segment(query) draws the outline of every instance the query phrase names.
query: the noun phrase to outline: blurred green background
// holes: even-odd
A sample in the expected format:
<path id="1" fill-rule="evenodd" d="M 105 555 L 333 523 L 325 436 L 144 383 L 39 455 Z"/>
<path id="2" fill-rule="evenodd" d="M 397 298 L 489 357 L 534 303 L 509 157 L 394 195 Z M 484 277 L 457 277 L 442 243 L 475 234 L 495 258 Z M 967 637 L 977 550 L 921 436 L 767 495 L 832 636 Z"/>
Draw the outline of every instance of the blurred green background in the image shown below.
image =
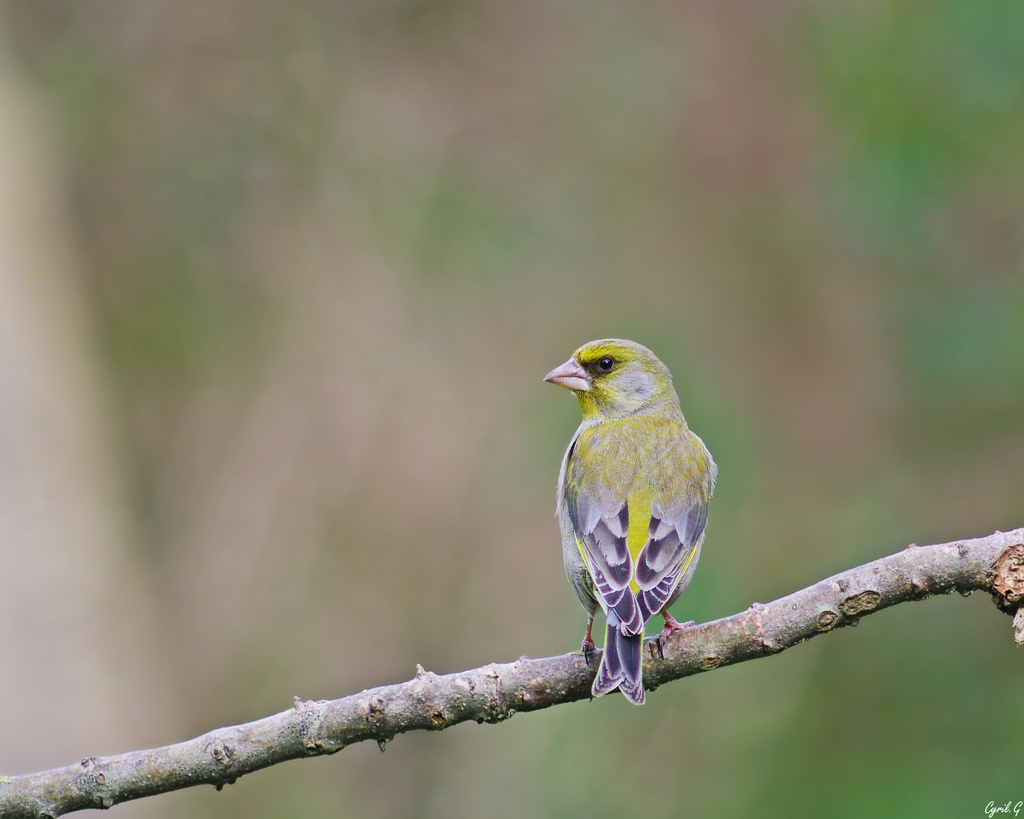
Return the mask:
<path id="1" fill-rule="evenodd" d="M 292 697 L 331 698 L 411 677 L 417 662 L 439 673 L 577 648 L 585 621 L 561 568 L 553 495 L 559 460 L 579 417 L 575 400 L 540 379 L 587 339 L 624 335 L 648 345 L 671 367 L 686 415 L 721 466 L 702 565 L 673 613 L 700 621 L 728 615 L 901 548 L 1024 526 L 1024 5 L 1014 2 L 538 2 L 428 2 L 4 0 L 0 13 L 0 770 L 8 775 L 173 741 L 289 708 Z M 1024 658 L 1012 645 L 1009 620 L 978 594 L 902 606 L 778 656 L 662 687 L 638 710 L 615 696 L 488 725 L 397 738 L 383 754 L 372 744 L 254 774 L 219 793 L 207 787 L 113 808 L 112 816 L 274 817 L 983 816 L 987 803 L 1024 800 Z"/>

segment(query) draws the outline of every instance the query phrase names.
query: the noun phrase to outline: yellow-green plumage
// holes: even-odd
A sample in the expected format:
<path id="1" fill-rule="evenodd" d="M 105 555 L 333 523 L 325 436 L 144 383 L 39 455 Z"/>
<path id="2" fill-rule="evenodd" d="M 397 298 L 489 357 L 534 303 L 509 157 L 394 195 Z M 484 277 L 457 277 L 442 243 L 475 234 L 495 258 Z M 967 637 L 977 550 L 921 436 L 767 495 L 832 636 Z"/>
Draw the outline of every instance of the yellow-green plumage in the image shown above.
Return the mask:
<path id="1" fill-rule="evenodd" d="M 564 561 L 569 581 L 592 621 L 599 604 L 607 616 L 606 646 L 593 688 L 595 697 L 619 687 L 632 702 L 642 704 L 641 649 L 645 622 L 656 613 L 665 615 L 667 629 L 676 625 L 666 611 L 688 583 L 697 564 L 716 473 L 715 463 L 700 439 L 688 429 L 668 370 L 649 350 L 633 342 L 606 338 L 583 346 L 545 379 L 575 391 L 584 417 L 564 457 L 559 478 L 557 508 L 562 533 Z M 583 648 L 591 646 L 589 622 Z"/>

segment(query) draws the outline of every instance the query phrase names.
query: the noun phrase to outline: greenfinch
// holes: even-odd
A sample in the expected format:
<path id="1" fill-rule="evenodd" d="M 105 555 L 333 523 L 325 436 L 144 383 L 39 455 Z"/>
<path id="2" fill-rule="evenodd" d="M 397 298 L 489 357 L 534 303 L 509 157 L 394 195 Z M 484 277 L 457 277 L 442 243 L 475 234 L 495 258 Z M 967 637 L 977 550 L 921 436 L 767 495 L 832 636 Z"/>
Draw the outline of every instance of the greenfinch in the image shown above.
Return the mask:
<path id="1" fill-rule="evenodd" d="M 557 487 L 557 509 L 567 578 L 589 617 L 582 647 L 585 656 L 595 647 L 590 633 L 598 605 L 606 617 L 606 641 L 592 689 L 595 698 L 619 688 L 628 700 L 640 706 L 646 699 L 642 679 L 642 644 L 646 622 L 657 613 L 665 618 L 665 632 L 686 627 L 673 619 L 667 610 L 691 580 L 699 558 L 718 467 L 701 439 L 688 428 L 668 368 L 647 348 L 628 340 L 606 339 L 587 343 L 544 379 L 575 392 L 583 418 L 562 460 Z"/>

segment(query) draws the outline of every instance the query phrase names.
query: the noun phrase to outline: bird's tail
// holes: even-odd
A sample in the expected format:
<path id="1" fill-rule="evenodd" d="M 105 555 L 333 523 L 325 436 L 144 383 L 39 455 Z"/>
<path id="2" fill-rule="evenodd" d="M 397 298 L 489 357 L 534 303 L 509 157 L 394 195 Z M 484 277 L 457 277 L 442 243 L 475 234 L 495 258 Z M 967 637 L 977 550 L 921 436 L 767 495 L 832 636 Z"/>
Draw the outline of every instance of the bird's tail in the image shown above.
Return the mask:
<path id="1" fill-rule="evenodd" d="M 642 682 L 642 654 L 643 634 L 625 634 L 613 616 L 607 624 L 605 645 L 598 671 L 592 687 L 592 693 L 596 698 L 619 688 L 627 699 L 634 704 L 641 706 L 646 698 Z"/>

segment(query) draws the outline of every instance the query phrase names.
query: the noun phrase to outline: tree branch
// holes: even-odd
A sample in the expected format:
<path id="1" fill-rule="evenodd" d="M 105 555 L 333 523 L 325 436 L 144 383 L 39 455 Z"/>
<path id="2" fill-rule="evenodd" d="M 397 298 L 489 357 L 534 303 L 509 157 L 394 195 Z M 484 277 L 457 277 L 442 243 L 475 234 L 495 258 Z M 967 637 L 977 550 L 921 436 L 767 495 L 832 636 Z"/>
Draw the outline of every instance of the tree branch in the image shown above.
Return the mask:
<path id="1" fill-rule="evenodd" d="M 201 784 L 223 787 L 245 774 L 291 759 L 334 753 L 353 743 L 375 739 L 382 747 L 398 734 L 414 730 L 441 730 L 464 721 L 499 723 L 517 713 L 588 698 L 600 652 L 592 653 L 589 667 L 580 653 L 501 664 L 440 676 L 417 667 L 416 676 L 408 682 L 376 688 L 333 701 L 295 701 L 291 709 L 247 724 L 218 729 L 185 742 L 154 749 L 83 760 L 78 764 L 44 772 L 0 779 L 0 818 L 11 819 L 52 817 L 87 808 L 106 808 L 121 802 Z M 908 549 L 837 575 L 767 604 L 754 604 L 744 612 L 645 642 L 644 685 L 650 691 L 665 683 L 719 667 L 773 654 L 896 604 L 954 592 L 989 591 L 1002 611 L 1013 614 L 1016 644 L 1024 641 L 1024 528 L 977 539 Z"/>

